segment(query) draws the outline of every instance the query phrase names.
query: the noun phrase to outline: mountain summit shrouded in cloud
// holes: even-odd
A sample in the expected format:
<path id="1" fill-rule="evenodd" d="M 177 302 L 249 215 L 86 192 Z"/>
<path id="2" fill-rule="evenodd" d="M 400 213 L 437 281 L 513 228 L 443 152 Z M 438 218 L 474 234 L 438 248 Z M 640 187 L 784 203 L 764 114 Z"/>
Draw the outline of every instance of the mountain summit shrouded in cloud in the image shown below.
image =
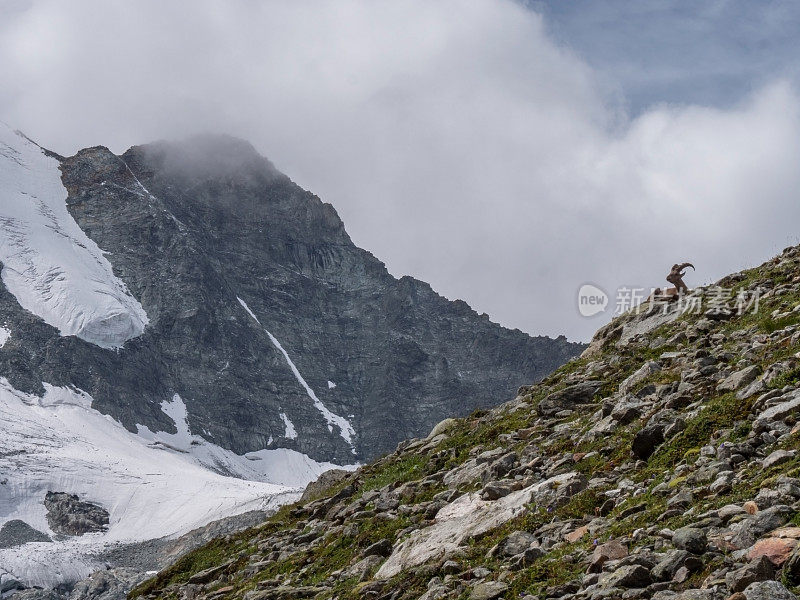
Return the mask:
<path id="1" fill-rule="evenodd" d="M 592 281 L 611 292 L 622 285 L 657 286 L 678 254 L 698 264 L 697 284 L 741 267 L 744 255 L 758 261 L 795 239 L 800 207 L 794 196 L 800 180 L 800 106 L 791 68 L 776 59 L 740 71 L 736 82 L 723 88 L 729 40 L 721 25 L 742 3 L 719 3 L 718 12 L 679 3 L 636 3 L 636 40 L 624 35 L 631 18 L 615 24 L 621 35 L 602 37 L 593 26 L 620 9 L 610 5 L 565 18 L 557 3 L 524 5 L 506 0 L 381 2 L 328 0 L 310 6 L 285 2 L 194 2 L 190 11 L 178 3 L 33 2 L 4 4 L 0 11 L 0 117 L 64 155 L 102 141 L 118 152 L 143 139 L 172 138 L 198 132 L 225 132 L 250 140 L 279 167 L 338 208 L 356 243 L 385 258 L 391 272 L 429 280 L 448 298 L 462 298 L 504 324 L 528 331 L 587 338 L 599 322 L 580 318 L 574 299 L 580 285 Z M 626 93 L 650 76 L 669 82 L 667 50 L 680 38 L 687 47 L 702 40 L 703 60 L 683 61 L 680 82 L 692 76 L 685 63 L 697 64 L 697 79 L 726 91 L 709 103 L 672 85 L 666 99 L 636 96 L 635 117 L 628 117 Z M 768 2 L 752 30 L 737 25 L 744 44 L 774 29 L 774 58 L 792 51 L 782 32 L 794 9 L 781 2 L 782 18 Z"/>

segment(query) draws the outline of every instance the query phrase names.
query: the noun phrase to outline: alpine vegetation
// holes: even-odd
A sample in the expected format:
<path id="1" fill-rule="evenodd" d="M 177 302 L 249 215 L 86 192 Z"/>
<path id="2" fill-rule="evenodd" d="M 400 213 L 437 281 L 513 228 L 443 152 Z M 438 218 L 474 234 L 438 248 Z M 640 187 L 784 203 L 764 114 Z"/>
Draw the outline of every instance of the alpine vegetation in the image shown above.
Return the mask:
<path id="1" fill-rule="evenodd" d="M 438 423 L 427 436 L 404 441 L 391 453 L 352 472 L 331 472 L 307 489 L 302 498 L 259 525 L 193 551 L 133 590 L 130 599 L 227 599 L 268 600 L 282 598 L 466 599 L 587 600 L 614 599 L 691 600 L 793 600 L 800 586 L 800 286 L 800 247 L 792 247 L 762 266 L 730 275 L 711 287 L 760 298 L 744 312 L 720 304 L 698 311 L 682 311 L 679 301 L 652 301 L 619 317 L 599 330 L 584 353 L 539 382 L 521 387 L 515 397 L 494 408 Z"/>

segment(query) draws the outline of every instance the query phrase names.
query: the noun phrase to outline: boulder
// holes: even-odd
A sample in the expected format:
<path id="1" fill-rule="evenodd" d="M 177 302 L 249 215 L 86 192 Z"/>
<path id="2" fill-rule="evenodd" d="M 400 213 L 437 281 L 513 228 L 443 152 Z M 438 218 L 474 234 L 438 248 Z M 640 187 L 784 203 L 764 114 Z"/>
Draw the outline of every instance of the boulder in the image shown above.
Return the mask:
<path id="1" fill-rule="evenodd" d="M 764 581 L 750 584 L 744 591 L 746 600 L 797 600 L 797 597 L 788 590 L 780 583 L 776 581 Z"/>
<path id="2" fill-rule="evenodd" d="M 579 404 L 584 404 L 592 402 L 595 396 L 602 386 L 603 382 L 595 380 L 588 380 L 565 388 L 554 392 L 542 399 L 537 407 L 537 412 L 541 415 L 552 415 L 564 409 L 571 408 Z"/>
<path id="3" fill-rule="evenodd" d="M 515 531 L 509 535 L 506 539 L 502 541 L 499 547 L 499 552 L 502 556 L 511 557 L 521 554 L 533 546 L 537 542 L 536 537 L 530 533 L 522 531 Z"/>
<path id="4" fill-rule="evenodd" d="M 148 574 L 129 568 L 114 568 L 116 569 L 101 570 L 94 573 L 88 578 L 77 583 L 69 596 L 70 600 L 118 600 L 124 598 L 134 587 L 148 578 Z"/>
<path id="5" fill-rule="evenodd" d="M 678 548 L 696 554 L 702 554 L 706 551 L 708 543 L 706 534 L 703 530 L 691 527 L 683 527 L 674 532 L 672 540 L 674 545 Z"/>
<path id="6" fill-rule="evenodd" d="M 680 569 L 684 568 L 691 572 L 699 570 L 702 566 L 702 561 L 686 550 L 679 549 L 675 549 L 667 552 L 662 560 L 652 568 L 651 573 L 653 577 L 656 581 L 668 581 L 672 580 Z"/>
<path id="7" fill-rule="evenodd" d="M 635 564 L 620 567 L 600 580 L 604 588 L 642 588 L 646 587 L 652 583 L 652 577 L 649 570 L 645 566 Z"/>
<path id="8" fill-rule="evenodd" d="M 793 398 L 769 408 L 761 413 L 753 422 L 752 429 L 757 434 L 768 431 L 771 423 L 782 420 L 786 417 L 800 410 L 800 395 L 796 394 Z"/>
<path id="9" fill-rule="evenodd" d="M 783 566 L 783 574 L 787 582 L 795 586 L 800 585 L 800 547 L 797 547 L 790 556 Z"/>
<path id="10" fill-rule="evenodd" d="M 587 483 L 586 479 L 581 473 L 574 472 L 564 474 L 555 476 L 533 486 L 532 491 L 532 501 L 540 507 L 557 508 L 569 502 L 570 498 L 576 494 L 586 489 Z"/>
<path id="11" fill-rule="evenodd" d="M 717 390 L 724 393 L 736 391 L 752 383 L 758 376 L 761 372 L 761 368 L 756 365 L 752 365 L 730 375 L 717 386 Z"/>
<path id="12" fill-rule="evenodd" d="M 597 573 L 601 571 L 604 564 L 610 560 L 618 560 L 628 556 L 628 550 L 627 546 L 618 540 L 610 540 L 610 541 L 600 545 L 595 548 L 592 554 L 588 570 L 591 573 Z"/>
<path id="13" fill-rule="evenodd" d="M 789 451 L 780 449 L 774 451 L 762 461 L 762 466 L 766 469 L 788 462 L 794 458 L 796 454 L 794 451 Z"/>
<path id="14" fill-rule="evenodd" d="M 630 391 L 640 383 L 661 370 L 661 364 L 656 361 L 648 361 L 622 382 L 619 387 L 620 393 L 624 394 Z"/>
<path id="15" fill-rule="evenodd" d="M 29 542 L 50 542 L 51 540 L 49 536 L 33 528 L 22 520 L 12 520 L 4 523 L 0 529 L 0 549 L 9 548 L 23 545 Z"/>
<path id="16" fill-rule="evenodd" d="M 455 418 L 446 418 L 434 426 L 429 434 L 426 439 L 429 440 L 434 438 L 439 435 L 444 434 L 454 427 L 458 422 Z"/>
<path id="17" fill-rule="evenodd" d="M 470 600 L 492 600 L 502 595 L 507 591 L 509 587 L 507 583 L 496 581 L 480 583 L 473 587 L 472 591 L 470 593 Z"/>
<path id="18" fill-rule="evenodd" d="M 731 540 L 734 545 L 739 548 L 747 548 L 751 546 L 766 533 L 775 529 L 783 525 L 794 513 L 790 507 L 785 505 L 777 505 L 758 512 L 739 523 L 735 534 Z"/>
<path id="19" fill-rule="evenodd" d="M 774 566 L 767 558 L 762 556 L 751 561 L 742 567 L 726 574 L 725 578 L 728 588 L 731 593 L 742 592 L 751 584 L 755 582 L 773 580 L 775 575 L 775 570 Z"/>

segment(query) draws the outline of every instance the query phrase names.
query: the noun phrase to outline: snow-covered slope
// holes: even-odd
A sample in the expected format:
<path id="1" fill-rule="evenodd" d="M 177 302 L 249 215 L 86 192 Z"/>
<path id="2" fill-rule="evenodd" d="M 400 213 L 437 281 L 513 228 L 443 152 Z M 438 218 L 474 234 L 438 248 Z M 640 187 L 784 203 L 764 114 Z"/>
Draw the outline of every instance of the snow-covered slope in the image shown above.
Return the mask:
<path id="1" fill-rule="evenodd" d="M 141 334 L 149 321 L 141 305 L 114 274 L 111 265 L 98 246 L 85 235 L 68 212 L 66 204 L 67 192 L 61 181 L 58 161 L 22 135 L 0 123 L 0 261 L 2 265 L 2 281 L 23 307 L 60 330 L 62 335 L 74 335 L 104 348 L 118 348 L 128 340 Z"/>
<path id="2" fill-rule="evenodd" d="M 100 505 L 110 513 L 109 530 L 47 543 L 38 542 L 0 551 L 0 566 L 28 585 L 50 586 L 79 579 L 101 567 L 94 556 L 109 544 L 141 541 L 181 534 L 214 520 L 255 509 L 267 509 L 295 499 L 303 486 L 334 465 L 315 462 L 302 454 L 286 449 L 266 450 L 242 457 L 191 434 L 186 423 L 186 408 L 178 395 L 161 407 L 174 420 L 178 431 L 174 435 L 140 428 L 140 435 L 131 433 L 111 418 L 91 408 L 92 399 L 81 391 L 45 385 L 46 392 L 42 398 L 15 390 L 6 379 L 0 378 L 0 525 L 16 518 L 53 537 L 42 501 L 47 491 L 62 491 L 78 495 L 80 499 Z"/>

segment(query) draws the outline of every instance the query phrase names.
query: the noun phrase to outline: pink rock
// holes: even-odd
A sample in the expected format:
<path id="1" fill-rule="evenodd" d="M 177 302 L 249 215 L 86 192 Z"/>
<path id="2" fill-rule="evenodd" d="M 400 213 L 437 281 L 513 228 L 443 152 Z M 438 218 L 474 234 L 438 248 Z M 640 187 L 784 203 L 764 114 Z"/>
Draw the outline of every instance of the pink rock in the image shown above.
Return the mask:
<path id="1" fill-rule="evenodd" d="M 760 540 L 749 549 L 748 556 L 750 560 L 765 556 L 775 565 L 779 567 L 785 563 L 798 544 L 798 540 L 793 538 L 769 537 Z"/>
<path id="2" fill-rule="evenodd" d="M 596 547 L 593 553 L 593 558 L 605 557 L 608 560 L 618 560 L 628 556 L 628 548 L 618 540 L 612 540 Z"/>
<path id="3" fill-rule="evenodd" d="M 564 538 L 567 542 L 572 543 L 576 542 L 582 538 L 588 531 L 588 526 L 582 526 L 565 535 Z"/>

